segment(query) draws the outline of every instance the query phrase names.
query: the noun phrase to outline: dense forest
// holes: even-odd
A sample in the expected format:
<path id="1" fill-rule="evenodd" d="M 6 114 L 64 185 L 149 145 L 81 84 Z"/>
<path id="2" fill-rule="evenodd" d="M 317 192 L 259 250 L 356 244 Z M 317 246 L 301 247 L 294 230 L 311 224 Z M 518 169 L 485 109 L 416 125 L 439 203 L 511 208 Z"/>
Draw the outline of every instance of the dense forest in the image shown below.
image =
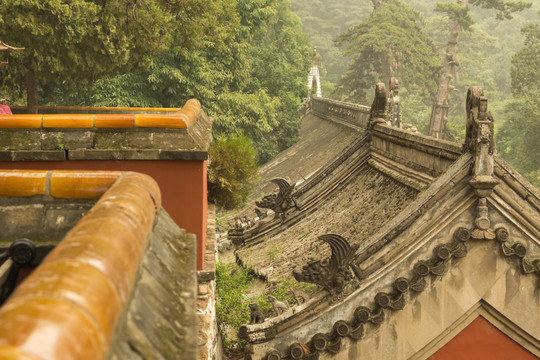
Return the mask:
<path id="1" fill-rule="evenodd" d="M 288 0 L 115 0 L 111 1 L 87 0 L 58 1 L 52 0 L 0 0 L 0 40 L 15 46 L 26 47 L 24 51 L 10 52 L 7 59 L 9 66 L 0 67 L 0 93 L 12 103 L 28 103 L 30 111 L 37 111 L 36 105 L 181 107 L 188 98 L 198 98 L 210 116 L 214 117 L 214 133 L 244 134 L 253 141 L 261 162 L 268 160 L 297 140 L 300 118 L 297 110 L 306 94 L 305 79 L 309 66 L 311 47 L 296 15 L 291 12 Z"/>
<path id="2" fill-rule="evenodd" d="M 432 114 L 432 108 L 440 91 L 441 75 L 451 78 L 446 87 L 448 110 L 442 138 L 462 142 L 464 137 L 466 90 L 473 85 L 481 85 L 489 99 L 489 108 L 495 119 L 497 147 L 500 155 L 530 180 L 535 186 L 540 187 L 540 147 L 537 141 L 540 135 L 540 104 L 538 98 L 540 94 L 540 1 L 475 0 L 437 3 L 423 0 L 386 0 L 360 1 L 346 0 L 327 2 L 316 0 L 292 0 L 292 8 L 301 18 L 304 28 L 323 60 L 323 96 L 370 105 L 374 83 L 382 80 L 386 71 L 400 80 L 400 94 L 402 102 L 403 121 L 417 126 L 420 131 L 427 134 Z M 449 37 L 456 32 L 457 25 L 460 32 L 456 49 L 449 49 Z M 450 75 L 444 74 L 446 54 L 455 50 L 451 57 Z"/>
<path id="3" fill-rule="evenodd" d="M 5 56 L 10 65 L 0 67 L 0 94 L 12 104 L 27 104 L 30 111 L 35 112 L 38 105 L 133 106 L 180 107 L 188 98 L 197 97 L 214 120 L 215 137 L 244 135 L 251 140 L 262 164 L 297 140 L 300 120 L 297 110 L 303 98 L 307 96 L 306 81 L 312 46 L 316 46 L 323 62 L 323 96 L 366 104 L 371 103 L 373 84 L 391 76 L 399 77 L 404 121 L 415 125 L 426 134 L 437 120 L 441 126 L 440 137 L 461 142 L 464 136 L 464 104 L 466 89 L 473 84 L 485 88 L 496 123 L 496 137 L 499 153 L 536 185 L 540 187 L 540 149 L 536 140 L 540 134 L 540 104 L 538 98 L 540 83 L 540 0 L 464 0 L 436 3 L 423 0 L 179 0 L 71 0 L 0 0 L 0 40 L 26 50 L 10 52 Z"/>

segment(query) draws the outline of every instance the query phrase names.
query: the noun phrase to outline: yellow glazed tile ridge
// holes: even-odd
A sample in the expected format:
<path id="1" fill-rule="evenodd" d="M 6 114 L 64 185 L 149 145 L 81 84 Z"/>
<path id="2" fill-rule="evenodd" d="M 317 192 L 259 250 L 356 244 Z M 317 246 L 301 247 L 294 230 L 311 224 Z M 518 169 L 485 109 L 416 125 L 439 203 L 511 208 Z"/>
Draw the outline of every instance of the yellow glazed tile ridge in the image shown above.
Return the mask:
<path id="1" fill-rule="evenodd" d="M 27 128 L 40 129 L 42 126 L 42 115 L 37 114 L 33 115 L 0 115 L 0 129 L 6 129 Z"/>
<path id="2" fill-rule="evenodd" d="M 57 170 L 52 172 L 49 190 L 50 190 L 50 195 L 56 198 L 73 199 L 99 199 L 115 180 L 123 172 L 117 171 L 65 171 Z"/>
<path id="3" fill-rule="evenodd" d="M 43 115 L 42 127 L 45 128 L 93 128 L 93 115 L 87 114 L 56 114 L 54 115 Z"/>
<path id="4" fill-rule="evenodd" d="M 46 187 L 47 171 L 35 170 L 0 170 L 0 196 L 15 197 L 28 197 L 38 195 L 45 195 L 46 191 Z"/>
<path id="5" fill-rule="evenodd" d="M 59 111 L 63 110 L 78 111 L 149 111 L 176 112 L 180 110 L 179 108 L 164 108 L 142 107 L 93 107 L 61 106 L 38 106 L 38 110 L 55 110 Z M 21 110 L 26 109 L 26 106 L 13 105 L 9 107 L 12 109 L 16 109 Z"/>
<path id="6" fill-rule="evenodd" d="M 187 124 L 184 117 L 177 113 L 173 114 L 167 114 L 163 115 L 159 114 L 136 114 L 135 121 L 136 127 L 147 128 L 170 128 L 183 129 L 187 128 Z"/>
<path id="7" fill-rule="evenodd" d="M 182 114 L 186 116 L 186 125 L 188 126 L 194 121 L 198 118 L 201 112 L 201 106 L 200 102 L 196 99 L 189 99 L 184 106 L 179 112 L 179 114 Z"/>
<path id="8" fill-rule="evenodd" d="M 121 312 L 120 308 L 126 305 L 120 299 L 111 280 L 94 266 L 71 260 L 49 261 L 41 266 L 27 279 L 32 281 L 25 281 L 16 289 L 15 294 L 20 298 L 36 296 L 59 299 L 75 306 L 88 315 L 95 323 L 104 339 L 113 337 L 114 323 L 114 314 Z M 108 303 L 108 307 L 104 308 L 102 303 Z M 88 283 L 94 283 L 92 287 L 88 287 Z M 57 277 L 54 282 L 49 279 Z M 57 274 L 63 274 L 59 278 Z M 100 292 L 94 292 L 97 288 Z"/>
<path id="9" fill-rule="evenodd" d="M 112 270 L 116 269 L 131 274 L 135 274 L 141 260 L 161 199 L 157 183 L 147 175 L 136 173 L 122 173 L 94 206 L 68 234 L 43 262 L 20 286 L 0 310 L 0 344 L 10 351 L 9 347 L 17 348 L 30 359 L 36 356 L 45 360 L 55 359 L 54 354 L 65 354 L 66 358 L 81 359 L 104 359 L 112 339 L 115 326 L 125 306 L 126 301 L 133 285 L 133 275 L 127 277 L 129 281 L 119 284 Z M 130 257 L 129 261 L 119 262 L 120 251 L 127 246 L 135 246 L 134 251 L 124 255 Z M 56 176 L 53 170 L 50 182 Z M 83 280 L 77 285 L 77 278 Z M 46 335 L 55 337 L 45 339 Z M 1 329 L 16 329 L 11 331 Z"/>
<path id="10" fill-rule="evenodd" d="M 40 128 L 44 129 L 59 128 L 85 129 L 108 128 L 131 128 L 135 127 L 150 128 L 162 128 L 185 129 L 198 118 L 201 112 L 201 103 L 196 99 L 189 99 L 181 109 L 173 108 L 101 108 L 79 107 L 39 107 L 42 109 L 94 110 L 141 111 L 158 111 L 161 113 L 155 114 L 57 114 L 33 115 L 0 115 L 0 129 L 5 128 Z M 129 119 L 133 116 L 133 122 Z"/>
<path id="11" fill-rule="evenodd" d="M 85 360 L 102 359 L 108 345 L 101 334 L 95 321 L 82 309 L 63 299 L 36 295 L 24 295 L 10 298 L 0 309 L 0 316 L 2 323 L 0 330 L 0 340 L 3 346 L 10 346 L 17 347 L 22 353 L 48 360 L 70 359 Z"/>
<path id="12" fill-rule="evenodd" d="M 94 118 L 95 119 L 94 124 L 95 128 L 135 128 L 135 114 L 96 114 Z"/>
<path id="13" fill-rule="evenodd" d="M 180 128 L 185 129 L 194 121 L 198 118 L 201 112 L 201 103 L 196 99 L 191 99 L 186 102 L 183 108 L 178 111 L 173 115 L 136 114 L 136 127 L 172 128 Z"/>
<path id="14" fill-rule="evenodd" d="M 9 360 L 43 360 L 43 358 L 39 357 L 35 357 L 31 355 L 27 354 L 23 352 L 18 348 L 14 346 L 0 346 L 0 359 Z"/>

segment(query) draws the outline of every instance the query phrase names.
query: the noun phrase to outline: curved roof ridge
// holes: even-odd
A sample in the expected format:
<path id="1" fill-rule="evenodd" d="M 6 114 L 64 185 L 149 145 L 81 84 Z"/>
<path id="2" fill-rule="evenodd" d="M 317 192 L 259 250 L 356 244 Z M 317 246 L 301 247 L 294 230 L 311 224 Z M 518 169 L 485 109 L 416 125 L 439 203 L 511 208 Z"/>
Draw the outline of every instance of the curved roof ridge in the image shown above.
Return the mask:
<path id="1" fill-rule="evenodd" d="M 114 328 L 126 303 L 156 215 L 161 205 L 161 196 L 157 183 L 148 176 L 138 173 L 110 173 L 98 172 L 99 176 L 92 177 L 91 172 L 53 172 L 48 172 L 50 190 L 54 193 L 55 181 L 61 181 L 63 185 L 77 185 L 62 194 L 73 197 L 76 187 L 81 185 L 81 180 L 91 185 L 93 180 L 102 185 L 115 176 L 115 180 L 101 196 L 96 203 L 40 265 L 16 290 L 0 310 L 0 357 L 7 359 L 58 359 L 60 355 L 64 358 L 77 359 L 103 359 L 112 340 Z M 29 174 L 35 174 L 41 180 L 43 172 L 20 172 L 19 181 L 27 180 Z"/>

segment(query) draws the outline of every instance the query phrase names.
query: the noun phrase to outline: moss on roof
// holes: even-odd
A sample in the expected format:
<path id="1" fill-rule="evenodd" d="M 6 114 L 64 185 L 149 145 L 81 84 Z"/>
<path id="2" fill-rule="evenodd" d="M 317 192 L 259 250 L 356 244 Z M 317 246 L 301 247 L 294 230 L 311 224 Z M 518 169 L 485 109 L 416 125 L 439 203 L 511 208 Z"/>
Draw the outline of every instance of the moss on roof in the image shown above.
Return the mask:
<path id="1" fill-rule="evenodd" d="M 350 181 L 342 188 L 331 193 L 326 199 L 322 200 L 317 208 L 297 223 L 272 236 L 267 237 L 264 242 L 239 249 L 237 255 L 244 264 L 250 267 L 258 274 L 265 277 L 271 282 L 280 281 L 284 279 L 293 279 L 292 274 L 293 269 L 306 263 L 311 256 L 318 259 L 330 256 L 330 249 L 325 243 L 317 240 L 318 236 L 328 233 L 337 233 L 344 237 L 352 244 L 357 244 L 375 233 L 416 197 L 418 191 L 394 180 L 365 163 Z"/>

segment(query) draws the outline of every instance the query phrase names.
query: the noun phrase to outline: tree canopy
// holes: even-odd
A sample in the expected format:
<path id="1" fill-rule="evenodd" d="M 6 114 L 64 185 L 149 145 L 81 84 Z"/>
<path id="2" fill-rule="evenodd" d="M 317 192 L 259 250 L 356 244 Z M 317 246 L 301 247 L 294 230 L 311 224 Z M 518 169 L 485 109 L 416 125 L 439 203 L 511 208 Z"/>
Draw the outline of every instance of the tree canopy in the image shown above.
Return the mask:
<path id="1" fill-rule="evenodd" d="M 522 34 L 525 36 L 524 45 L 512 58 L 511 74 L 511 88 L 513 96 L 518 97 L 530 94 L 540 94 L 540 25 L 536 24 L 531 24 L 522 28 Z"/>
<path id="2" fill-rule="evenodd" d="M 521 11 L 531 6 L 532 3 L 519 0 L 458 0 L 457 3 L 453 2 L 448 2 L 436 3 L 435 12 L 444 12 L 451 21 L 449 36 L 441 68 L 437 93 L 433 101 L 433 103 L 428 134 L 437 138 L 452 137 L 446 128 L 449 113 L 450 103 L 449 99 L 451 90 L 456 89 L 455 82 L 452 85 L 453 79 L 459 79 L 460 60 L 458 58 L 458 52 L 461 35 L 464 30 L 469 30 L 474 22 L 470 14 L 470 10 L 469 3 L 477 6 L 483 9 L 492 9 L 496 11 L 496 16 L 497 20 L 511 19 L 514 12 Z"/>
<path id="3" fill-rule="evenodd" d="M 342 51 L 334 44 L 333 39 L 350 28 L 356 25 L 363 19 L 369 16 L 372 10 L 372 6 L 368 1 L 348 0 L 331 1 L 317 0 L 291 0 L 291 8 L 298 15 L 302 21 L 302 28 L 308 34 L 313 45 L 317 48 L 317 52 L 322 56 L 324 71 L 322 75 L 322 81 L 336 83 L 347 70 L 350 59 L 343 56 Z M 323 96 L 328 96 L 330 95 L 327 91 Z"/>
<path id="4" fill-rule="evenodd" d="M 522 28 L 522 32 L 525 38 L 524 45 L 512 58 L 511 78 L 513 99 L 507 103 L 504 109 L 504 121 L 496 134 L 497 147 L 502 157 L 532 182 L 536 187 L 540 188 L 540 148 L 537 143 L 540 136 L 540 100 L 539 96 L 540 90 L 540 67 L 539 63 L 540 53 L 540 24 L 531 24 Z"/>
<path id="5" fill-rule="evenodd" d="M 0 91 L 12 94 L 12 98 L 20 98 L 24 91 L 24 75 L 33 68 L 42 105 L 131 106 L 150 106 L 181 107 L 190 97 L 198 98 L 210 116 L 214 117 L 214 133 L 244 134 L 252 140 L 262 163 L 297 140 L 300 121 L 298 109 L 307 92 L 305 81 L 308 72 L 311 47 L 296 15 L 291 12 L 289 0 L 142 0 L 84 1 L 48 0 L 39 2 L 30 0 L 4 0 L 12 18 L 1 17 L 0 39 L 8 40 L 16 46 L 28 46 L 23 58 L 13 58 L 8 69 L 1 69 L 5 81 Z M 35 13 L 32 23 L 25 21 L 26 12 Z M 30 66 L 27 59 L 33 59 Z"/>
<path id="6" fill-rule="evenodd" d="M 371 90 L 376 82 L 381 82 L 384 69 L 383 58 L 387 58 L 395 76 L 399 76 L 402 83 L 411 91 L 423 94 L 432 92 L 435 86 L 433 74 L 437 69 L 438 57 L 436 48 L 433 42 L 423 29 L 423 18 L 418 12 L 398 0 L 385 0 L 377 10 L 359 24 L 338 37 L 336 41 L 345 48 L 344 54 L 352 58 L 348 71 L 339 83 L 338 90 L 345 99 L 367 104 L 372 97 Z"/>
<path id="7" fill-rule="evenodd" d="M 20 96 L 25 87 L 20 85 L 25 83 L 28 103 L 34 113 L 37 109 L 37 88 L 39 84 L 47 85 L 58 84 L 63 80 L 80 81 L 97 78 L 102 75 L 131 70 L 149 64 L 154 53 L 164 46 L 170 37 L 167 24 L 171 19 L 171 14 L 165 11 L 160 2 L 147 0 L 134 3 L 120 0 L 104 1 L 77 0 L 71 1 L 49 0 L 3 0 L 1 5 L 4 16 L 0 19 L 0 38 L 25 48 L 24 51 L 11 54 L 12 60 L 8 69 L 3 71 L 4 86 L 18 90 Z"/>

